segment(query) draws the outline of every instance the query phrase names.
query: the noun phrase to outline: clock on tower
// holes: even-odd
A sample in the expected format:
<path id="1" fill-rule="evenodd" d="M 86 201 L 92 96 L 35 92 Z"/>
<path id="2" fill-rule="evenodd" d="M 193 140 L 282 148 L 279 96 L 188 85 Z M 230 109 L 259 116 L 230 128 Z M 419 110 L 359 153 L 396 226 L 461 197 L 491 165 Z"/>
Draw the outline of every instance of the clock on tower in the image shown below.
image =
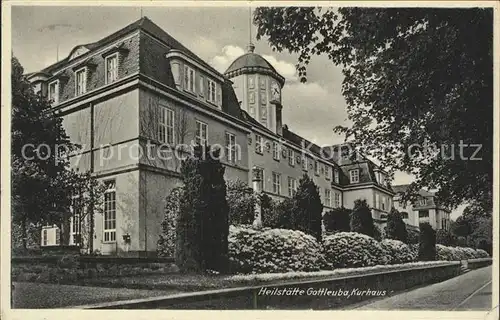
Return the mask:
<path id="1" fill-rule="evenodd" d="M 280 94 L 281 96 L 280 88 L 279 84 L 277 82 L 273 82 L 271 86 L 271 89 L 272 99 L 279 102 L 280 100 Z"/>

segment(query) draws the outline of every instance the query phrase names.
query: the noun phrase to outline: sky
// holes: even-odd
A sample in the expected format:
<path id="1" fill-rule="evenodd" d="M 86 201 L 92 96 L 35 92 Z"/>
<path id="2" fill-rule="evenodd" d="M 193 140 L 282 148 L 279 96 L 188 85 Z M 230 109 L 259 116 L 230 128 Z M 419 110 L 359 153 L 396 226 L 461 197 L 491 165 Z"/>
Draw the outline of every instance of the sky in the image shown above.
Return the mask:
<path id="1" fill-rule="evenodd" d="M 345 101 L 341 93 L 342 75 L 341 68 L 336 66 L 325 56 L 314 56 L 307 69 L 308 83 L 299 83 L 295 68 L 298 56 L 285 52 L 273 52 L 270 46 L 265 39 L 255 40 L 256 27 L 249 24 L 249 7 L 142 7 L 142 15 L 147 17 L 219 71 L 224 72 L 231 62 L 244 53 L 252 35 L 252 41 L 255 45 L 255 52 L 267 59 L 286 80 L 282 93 L 283 106 L 283 123 L 295 132 L 319 145 L 329 145 L 343 142 L 343 137 L 332 133 L 335 126 L 348 124 Z M 12 50 L 27 72 L 37 71 L 59 60 L 64 59 L 75 46 L 96 41 L 141 18 L 141 7 L 131 7 L 87 6 L 83 7 L 19 6 L 12 8 Z M 414 178 L 402 172 L 395 172 L 393 185 L 410 183 Z M 463 207 L 451 215 L 455 219 Z"/>

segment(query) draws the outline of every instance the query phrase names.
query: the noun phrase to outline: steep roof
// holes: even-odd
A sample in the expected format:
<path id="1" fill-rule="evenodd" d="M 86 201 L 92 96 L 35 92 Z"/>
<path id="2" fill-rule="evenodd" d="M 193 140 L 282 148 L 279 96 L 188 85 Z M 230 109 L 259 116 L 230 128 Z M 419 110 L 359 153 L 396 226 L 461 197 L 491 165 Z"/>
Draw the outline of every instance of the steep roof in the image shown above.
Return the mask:
<path id="1" fill-rule="evenodd" d="M 72 51 L 80 47 L 84 47 L 90 50 L 92 50 L 111 42 L 133 31 L 140 29 L 146 32 L 164 42 L 173 49 L 179 50 L 205 67 L 221 75 L 220 73 L 190 50 L 153 22 L 148 17 L 144 17 L 113 33 L 95 42 L 76 46 Z M 66 64 L 69 60 L 70 54 L 66 58 L 55 63 L 41 70 L 41 72 L 50 72 Z M 81 56 L 87 55 L 86 53 Z"/>
<path id="2" fill-rule="evenodd" d="M 260 55 L 253 52 L 249 52 L 239 57 L 235 60 L 232 63 L 224 73 L 229 73 L 237 70 L 242 68 L 251 67 L 258 67 L 270 70 L 276 72 L 275 68 L 265 59 Z"/>

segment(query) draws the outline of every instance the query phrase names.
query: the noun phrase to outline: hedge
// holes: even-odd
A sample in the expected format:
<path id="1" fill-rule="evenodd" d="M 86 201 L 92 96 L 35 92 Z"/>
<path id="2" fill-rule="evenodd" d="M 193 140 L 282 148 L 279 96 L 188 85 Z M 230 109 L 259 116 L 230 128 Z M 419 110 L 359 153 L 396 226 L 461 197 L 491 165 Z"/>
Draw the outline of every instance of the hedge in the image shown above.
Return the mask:
<path id="1" fill-rule="evenodd" d="M 389 264 L 398 264 L 416 261 L 417 259 L 416 255 L 411 251 L 410 246 L 401 241 L 397 240 L 389 239 L 384 239 L 381 243 L 382 247 L 387 251 L 390 257 Z"/>
<path id="2" fill-rule="evenodd" d="M 303 232 L 295 230 L 279 229 L 272 229 L 266 228 L 257 230 L 250 226 L 230 226 L 229 239 L 229 256 L 231 272 L 236 273 L 262 273 L 266 272 L 273 273 L 278 272 L 301 271 L 318 271 L 326 266 L 326 262 L 321 252 L 321 247 L 314 237 Z"/>
<path id="3" fill-rule="evenodd" d="M 326 260 L 333 268 L 360 267 L 388 264 L 391 260 L 391 258 L 387 252 L 378 241 L 366 235 L 352 232 L 341 232 L 326 237 L 323 241 L 323 249 Z"/>

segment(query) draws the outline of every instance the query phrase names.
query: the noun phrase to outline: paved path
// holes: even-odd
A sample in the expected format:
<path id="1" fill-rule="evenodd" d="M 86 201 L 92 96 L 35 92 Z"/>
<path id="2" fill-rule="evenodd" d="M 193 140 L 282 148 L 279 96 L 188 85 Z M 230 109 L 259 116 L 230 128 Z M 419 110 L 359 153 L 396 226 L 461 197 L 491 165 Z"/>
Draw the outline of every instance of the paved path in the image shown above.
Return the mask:
<path id="1" fill-rule="evenodd" d="M 442 282 L 411 290 L 382 299 L 353 306 L 354 309 L 377 310 L 413 309 L 418 310 L 465 310 L 484 311 L 492 309 L 492 266 L 473 270 L 454 278 Z"/>
<path id="2" fill-rule="evenodd" d="M 65 285 L 37 283 L 21 282 L 14 282 L 15 288 L 12 293 L 12 298 L 14 301 L 13 308 L 56 308 L 112 301 L 116 301 L 150 297 L 179 293 L 179 291 L 171 290 L 144 290 L 134 289 L 93 287 L 87 286 Z"/>

